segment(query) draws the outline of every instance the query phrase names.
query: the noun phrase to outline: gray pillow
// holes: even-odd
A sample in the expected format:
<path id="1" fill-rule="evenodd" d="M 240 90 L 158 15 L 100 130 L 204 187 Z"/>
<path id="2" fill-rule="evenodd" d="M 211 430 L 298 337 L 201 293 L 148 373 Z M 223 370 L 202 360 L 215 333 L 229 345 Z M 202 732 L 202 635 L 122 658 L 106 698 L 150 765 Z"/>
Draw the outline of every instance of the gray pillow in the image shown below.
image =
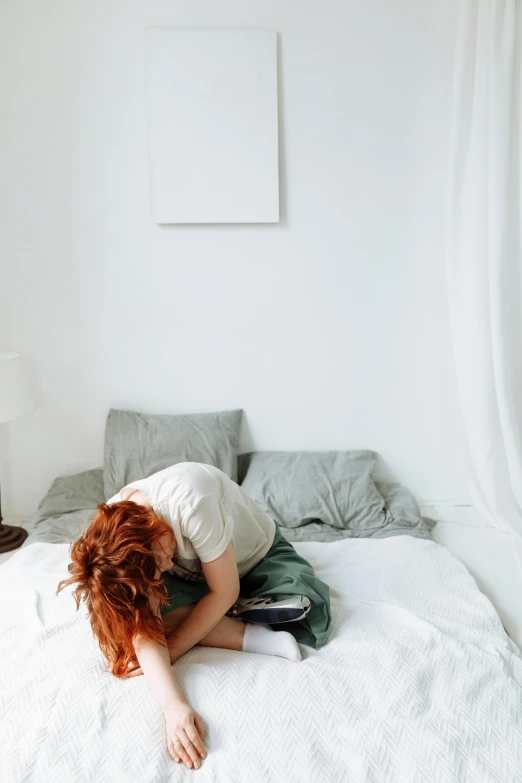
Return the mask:
<path id="1" fill-rule="evenodd" d="M 273 451 L 255 452 L 239 455 L 240 476 L 244 477 L 240 487 L 261 506 L 263 510 L 283 527 L 295 528 L 316 520 L 339 529 L 351 528 L 358 535 L 369 535 L 387 525 L 387 509 L 383 498 L 378 491 L 372 478 L 372 473 L 378 456 L 376 452 L 367 450 L 313 452 L 309 451 Z"/>
<path id="2" fill-rule="evenodd" d="M 437 525 L 436 521 L 430 518 L 421 516 L 421 512 L 416 500 L 409 490 L 397 482 L 388 482 L 375 480 L 375 484 L 386 505 L 386 523 L 383 527 L 369 531 L 362 528 L 356 530 L 351 528 L 341 529 L 322 522 L 313 521 L 296 528 L 281 527 L 282 534 L 289 542 L 301 542 L 310 541 L 329 542 L 342 540 L 348 538 L 360 538 L 365 537 L 382 538 L 400 535 L 408 535 L 422 539 L 433 540 L 432 529 Z"/>
<path id="3" fill-rule="evenodd" d="M 54 516 L 85 509 L 95 509 L 98 504 L 105 501 L 102 467 L 67 476 L 61 476 L 55 479 L 47 493 L 41 501 L 33 518 L 35 523 Z"/>
<path id="4" fill-rule="evenodd" d="M 243 409 L 195 414 L 161 415 L 149 415 L 141 413 L 110 409 L 107 420 L 105 434 L 103 480 L 106 499 L 110 498 L 130 482 L 147 477 L 171 465 L 186 461 L 199 462 L 216 466 L 237 483 L 237 459 Z"/>
<path id="5" fill-rule="evenodd" d="M 99 510 L 96 507 L 73 511 L 48 517 L 36 522 L 29 527 L 29 534 L 23 543 L 22 547 L 28 546 L 33 543 L 62 543 L 68 541 L 76 541 L 80 536 L 83 530 L 87 529 Z"/>

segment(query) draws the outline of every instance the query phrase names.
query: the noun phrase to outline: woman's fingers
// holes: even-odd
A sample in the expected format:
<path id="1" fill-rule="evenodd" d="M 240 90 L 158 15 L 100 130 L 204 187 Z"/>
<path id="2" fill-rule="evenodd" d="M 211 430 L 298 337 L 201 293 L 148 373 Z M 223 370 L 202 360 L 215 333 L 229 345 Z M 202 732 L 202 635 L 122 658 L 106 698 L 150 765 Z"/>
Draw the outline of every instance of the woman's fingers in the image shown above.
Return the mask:
<path id="1" fill-rule="evenodd" d="M 204 758 L 206 754 L 202 743 L 201 738 L 196 728 L 189 728 L 186 733 L 194 748 L 195 748 L 197 761 L 199 762 L 199 757 Z"/>
<path id="2" fill-rule="evenodd" d="M 175 742 L 168 740 L 168 748 L 169 754 L 174 761 L 179 763 L 182 760 L 179 755 L 180 751 L 180 747 L 181 743 L 177 738 Z"/>
<path id="3" fill-rule="evenodd" d="M 202 719 L 200 715 L 196 713 L 195 720 L 195 726 L 202 740 L 205 738 L 205 727 Z M 205 754 L 206 756 L 206 751 Z"/>
<path id="4" fill-rule="evenodd" d="M 194 768 L 199 769 L 202 759 L 206 758 L 207 753 L 203 745 L 199 730 L 204 733 L 203 721 L 200 715 L 187 704 L 180 704 L 175 708 L 166 711 L 165 716 L 168 753 L 176 762 L 180 760 L 185 764 L 188 769 Z"/>
<path id="5" fill-rule="evenodd" d="M 142 667 L 133 663 L 130 663 L 127 668 L 127 676 L 130 677 L 143 674 Z"/>
<path id="6" fill-rule="evenodd" d="M 188 752 L 187 745 L 191 744 L 183 730 L 179 728 L 178 732 L 179 736 L 174 738 L 171 743 L 174 752 L 174 756 L 179 756 L 182 762 L 189 768 L 191 768 L 193 764 L 191 757 Z"/>
<path id="7" fill-rule="evenodd" d="M 137 661 L 131 661 L 127 666 L 126 675 L 125 673 L 126 678 L 139 675 L 143 674 L 142 669 Z"/>
<path id="8" fill-rule="evenodd" d="M 132 676 L 142 675 L 143 672 L 140 666 L 135 663 L 131 662 L 127 666 L 126 672 L 124 676 L 128 678 Z M 107 669 L 111 674 L 113 671 L 113 663 L 109 663 Z"/>
<path id="9" fill-rule="evenodd" d="M 178 734 L 183 746 L 183 749 L 188 757 L 188 760 L 182 757 L 185 762 L 192 762 L 195 768 L 199 768 L 200 764 L 200 758 L 195 746 L 184 729 L 179 729 Z M 195 729 L 191 732 L 190 727 L 187 731 L 196 734 Z"/>

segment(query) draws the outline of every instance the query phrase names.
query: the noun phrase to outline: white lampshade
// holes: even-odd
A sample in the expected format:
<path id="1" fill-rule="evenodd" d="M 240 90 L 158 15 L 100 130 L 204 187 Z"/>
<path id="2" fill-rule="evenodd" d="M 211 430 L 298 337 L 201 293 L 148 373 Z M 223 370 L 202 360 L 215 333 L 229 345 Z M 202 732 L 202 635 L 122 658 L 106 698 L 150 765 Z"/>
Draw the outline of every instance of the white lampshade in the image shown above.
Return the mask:
<path id="1" fill-rule="evenodd" d="M 0 423 L 18 418 L 33 412 L 38 403 L 37 388 L 30 376 L 22 356 L 18 353 L 0 353 Z"/>

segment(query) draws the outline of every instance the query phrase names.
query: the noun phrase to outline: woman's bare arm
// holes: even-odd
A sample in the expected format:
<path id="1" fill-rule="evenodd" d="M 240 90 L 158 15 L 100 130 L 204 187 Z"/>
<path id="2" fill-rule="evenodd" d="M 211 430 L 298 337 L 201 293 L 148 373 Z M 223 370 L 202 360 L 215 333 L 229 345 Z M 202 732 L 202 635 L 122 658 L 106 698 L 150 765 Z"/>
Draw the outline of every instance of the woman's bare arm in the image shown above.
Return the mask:
<path id="1" fill-rule="evenodd" d="M 153 695 L 159 704 L 164 714 L 170 708 L 180 703 L 186 703 L 186 700 L 180 688 L 173 675 L 168 647 L 166 640 L 164 645 L 138 636 L 134 638 L 133 643 L 137 658 Z"/>
<path id="2" fill-rule="evenodd" d="M 204 728 L 201 716 L 190 707 L 173 675 L 166 640 L 164 645 L 136 635 L 132 642 L 141 668 L 146 678 L 152 693 L 161 707 L 165 721 L 168 752 L 175 761 L 183 761 L 189 769 L 193 764 L 197 769 L 200 765 L 199 757 L 206 758 L 206 752 L 202 743 Z M 150 599 L 152 610 L 160 617 L 158 600 L 154 598 Z"/>
<path id="3" fill-rule="evenodd" d="M 240 581 L 232 543 L 229 543 L 223 553 L 217 558 L 209 563 L 202 562 L 202 569 L 210 592 L 203 596 L 190 613 L 170 635 L 168 641 L 170 660 L 174 661 L 199 642 L 214 629 L 239 596 Z"/>

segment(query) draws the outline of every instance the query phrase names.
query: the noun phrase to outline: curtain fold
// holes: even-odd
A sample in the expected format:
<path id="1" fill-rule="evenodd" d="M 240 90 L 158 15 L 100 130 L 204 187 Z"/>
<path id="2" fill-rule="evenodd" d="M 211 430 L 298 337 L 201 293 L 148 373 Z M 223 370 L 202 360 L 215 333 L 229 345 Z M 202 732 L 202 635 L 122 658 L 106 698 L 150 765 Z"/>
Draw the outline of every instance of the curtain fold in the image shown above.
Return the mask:
<path id="1" fill-rule="evenodd" d="M 466 441 L 465 456 L 472 501 L 492 524 L 506 531 L 522 535 L 522 314 L 521 199 L 522 169 L 520 134 L 522 130 L 521 58 L 522 32 L 521 0 L 461 0 L 458 21 L 450 151 L 450 169 L 447 226 L 447 289 L 457 384 Z"/>

